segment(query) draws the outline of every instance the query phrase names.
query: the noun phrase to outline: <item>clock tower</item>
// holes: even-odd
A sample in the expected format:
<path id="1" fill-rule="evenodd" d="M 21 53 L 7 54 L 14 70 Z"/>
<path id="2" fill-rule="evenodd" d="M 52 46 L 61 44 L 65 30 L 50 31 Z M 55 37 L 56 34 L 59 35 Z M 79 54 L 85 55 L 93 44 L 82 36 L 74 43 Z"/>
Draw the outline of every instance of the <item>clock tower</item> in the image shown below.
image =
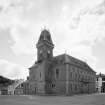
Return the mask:
<path id="1" fill-rule="evenodd" d="M 37 51 L 37 60 L 38 62 L 42 61 L 46 59 L 51 59 L 53 56 L 53 51 L 54 45 L 51 38 L 50 32 L 48 30 L 44 29 L 41 33 L 37 44 L 36 43 Z"/>

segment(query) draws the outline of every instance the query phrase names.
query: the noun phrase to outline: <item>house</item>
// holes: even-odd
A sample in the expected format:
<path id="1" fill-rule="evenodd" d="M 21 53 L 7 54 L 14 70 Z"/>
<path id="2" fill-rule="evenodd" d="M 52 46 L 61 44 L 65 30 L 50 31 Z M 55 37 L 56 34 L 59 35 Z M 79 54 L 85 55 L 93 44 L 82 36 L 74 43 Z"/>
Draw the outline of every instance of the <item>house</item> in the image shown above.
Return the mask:
<path id="1" fill-rule="evenodd" d="M 101 74 L 101 73 L 97 75 L 96 76 L 96 88 L 97 92 L 101 93 L 105 93 L 105 74 Z"/>

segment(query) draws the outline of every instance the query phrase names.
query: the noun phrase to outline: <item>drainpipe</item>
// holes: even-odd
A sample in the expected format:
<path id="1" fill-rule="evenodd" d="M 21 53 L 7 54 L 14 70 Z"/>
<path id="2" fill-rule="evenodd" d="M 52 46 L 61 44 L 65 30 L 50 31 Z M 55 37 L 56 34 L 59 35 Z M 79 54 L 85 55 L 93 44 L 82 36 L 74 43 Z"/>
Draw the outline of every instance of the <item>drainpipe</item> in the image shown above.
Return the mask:
<path id="1" fill-rule="evenodd" d="M 69 65 L 66 61 L 65 65 L 66 67 L 66 95 L 69 95 Z"/>

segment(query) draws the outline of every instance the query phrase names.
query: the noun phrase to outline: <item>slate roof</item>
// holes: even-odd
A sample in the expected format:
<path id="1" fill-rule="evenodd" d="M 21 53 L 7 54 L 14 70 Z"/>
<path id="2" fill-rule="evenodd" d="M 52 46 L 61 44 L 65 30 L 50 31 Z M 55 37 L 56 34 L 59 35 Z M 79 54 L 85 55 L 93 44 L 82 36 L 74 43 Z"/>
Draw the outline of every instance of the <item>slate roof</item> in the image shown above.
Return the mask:
<path id="1" fill-rule="evenodd" d="M 52 44 L 53 44 L 50 32 L 47 30 L 45 29 L 41 32 L 40 37 L 38 41 L 38 43 L 46 41 Z"/>
<path id="2" fill-rule="evenodd" d="M 84 69 L 85 70 L 93 72 L 95 72 L 87 63 L 83 61 L 78 59 L 66 54 L 62 54 L 62 55 L 55 56 L 53 59 L 53 64 L 55 61 L 55 64 L 60 63 L 66 63 L 77 66 Z"/>
<path id="3" fill-rule="evenodd" d="M 2 76 L 0 76 L 0 85 L 3 85 L 4 86 L 12 84 L 12 83 L 15 81 Z"/>
<path id="4" fill-rule="evenodd" d="M 86 70 L 90 72 L 94 72 L 95 74 L 95 71 L 85 62 L 76 58 L 66 54 L 61 54 L 63 55 L 60 55 L 53 57 L 54 58 L 48 61 L 49 62 L 48 66 L 50 63 L 50 67 L 52 67 L 53 65 L 53 67 L 59 64 L 62 64 L 67 63 L 75 66 L 79 66 L 77 67 L 84 69 L 82 70 Z M 30 68 L 40 65 L 40 63 L 34 63 Z"/>

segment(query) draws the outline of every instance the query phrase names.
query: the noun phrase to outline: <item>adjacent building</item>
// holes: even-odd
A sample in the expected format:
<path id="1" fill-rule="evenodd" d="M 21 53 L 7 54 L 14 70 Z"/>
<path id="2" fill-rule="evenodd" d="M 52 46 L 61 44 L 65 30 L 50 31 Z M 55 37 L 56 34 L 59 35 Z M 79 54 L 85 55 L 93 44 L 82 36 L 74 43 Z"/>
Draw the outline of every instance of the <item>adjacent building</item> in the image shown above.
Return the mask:
<path id="1" fill-rule="evenodd" d="M 14 91 L 14 95 L 23 95 L 24 94 L 23 91 L 23 83 L 20 84 L 16 87 Z"/>
<path id="2" fill-rule="evenodd" d="M 37 45 L 36 43 L 37 53 L 37 60 L 29 69 L 29 81 L 30 93 L 32 94 L 36 94 L 47 95 L 45 94 L 52 95 L 68 95 L 86 93 L 94 93 L 95 91 L 95 80 L 96 72 L 86 63 L 82 61 L 67 54 L 62 54 L 57 56 L 53 56 L 53 51 L 54 45 L 51 36 L 50 32 L 48 30 L 44 29 L 41 33 Z"/>
<path id="3" fill-rule="evenodd" d="M 0 76 L 0 95 L 7 95 L 8 93 L 8 86 L 12 84 L 13 82 L 14 84 L 14 80 L 11 80 L 2 76 Z"/>
<path id="4" fill-rule="evenodd" d="M 17 94 L 15 95 L 23 94 L 22 90 L 23 92 L 23 84 L 24 80 L 22 79 L 17 79 L 13 81 L 15 82 L 13 83 L 12 84 L 8 86 L 8 95 L 12 95 Z"/>
<path id="5" fill-rule="evenodd" d="M 7 86 L 2 86 L 4 85 L 0 86 L 0 95 L 7 95 L 8 93 L 8 91 Z"/>
<path id="6" fill-rule="evenodd" d="M 105 93 L 105 74 L 101 74 L 101 73 L 97 75 L 96 76 L 96 91 L 100 93 Z"/>
<path id="7" fill-rule="evenodd" d="M 29 82 L 28 78 L 25 82 L 23 79 L 18 79 L 20 80 L 14 80 L 16 81 L 12 84 L 8 86 L 8 95 L 27 95 L 31 94 L 29 86 Z"/>

